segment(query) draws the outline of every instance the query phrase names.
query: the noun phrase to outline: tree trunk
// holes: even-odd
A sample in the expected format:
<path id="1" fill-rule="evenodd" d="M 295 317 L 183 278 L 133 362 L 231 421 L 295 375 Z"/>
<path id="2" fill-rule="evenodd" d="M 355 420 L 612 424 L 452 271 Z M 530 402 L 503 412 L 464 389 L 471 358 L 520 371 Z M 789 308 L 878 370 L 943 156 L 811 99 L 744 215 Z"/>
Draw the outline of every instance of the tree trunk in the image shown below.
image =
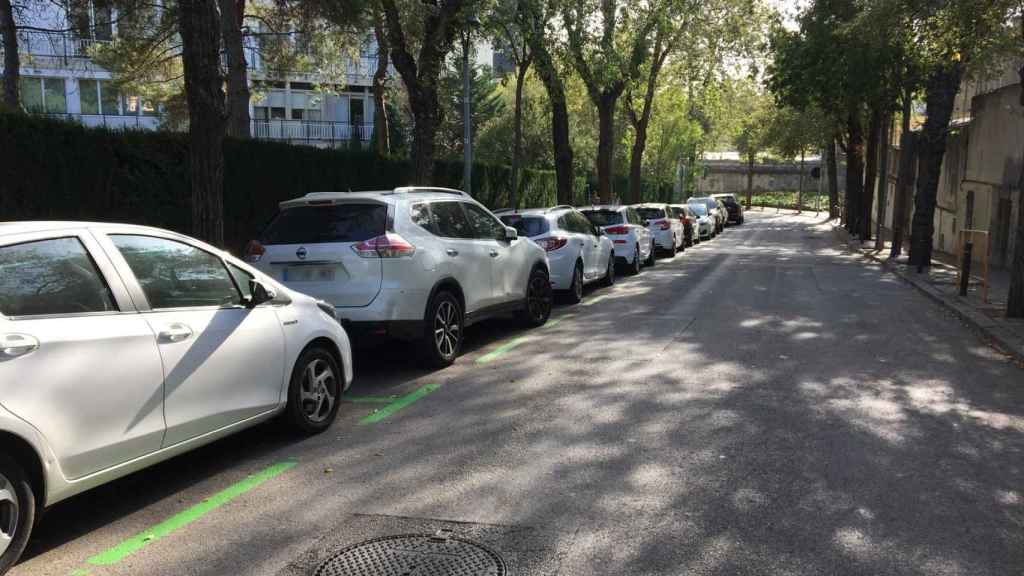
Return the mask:
<path id="1" fill-rule="evenodd" d="M 224 162 L 222 145 L 227 125 L 227 115 L 219 62 L 220 28 L 216 0 L 179 0 L 179 33 L 181 38 L 185 88 L 189 112 L 189 168 L 192 193 L 192 227 L 194 235 L 214 245 L 223 245 L 223 171 Z"/>
<path id="2" fill-rule="evenodd" d="M 746 202 L 746 208 L 747 210 L 751 209 L 753 189 L 753 178 L 755 159 L 755 154 L 751 152 L 748 153 L 747 166 L 747 179 Z"/>
<path id="3" fill-rule="evenodd" d="M 433 184 L 433 174 L 435 151 L 435 136 L 440 125 L 439 110 L 439 100 L 436 86 L 421 86 L 419 91 L 409 91 L 409 101 L 414 119 L 412 147 L 413 185 L 429 186 Z"/>
<path id="4" fill-rule="evenodd" d="M 838 180 L 837 167 L 836 141 L 834 135 L 829 140 L 826 150 L 826 159 L 828 174 L 829 218 L 834 219 L 839 216 Z"/>
<path id="5" fill-rule="evenodd" d="M 249 108 L 250 100 L 250 93 L 248 85 L 247 66 L 244 54 L 243 37 L 241 29 L 245 6 L 245 0 L 218 0 L 220 14 L 221 32 L 227 66 L 227 98 L 228 120 L 227 135 L 238 138 L 247 138 L 251 137 Z"/>
<path id="6" fill-rule="evenodd" d="M 511 169 L 511 181 L 510 206 L 513 210 L 518 208 L 519 177 L 522 154 L 522 114 L 523 88 L 525 80 L 531 62 L 528 58 L 519 63 L 517 70 L 515 92 L 514 117 L 514 142 Z"/>
<path id="7" fill-rule="evenodd" d="M 1013 262 L 1011 269 L 1009 290 L 1006 315 L 1010 318 L 1024 318 L 1024 166 L 1022 166 L 1018 182 L 1017 226 L 1016 225 Z M 1024 108 L 1024 65 L 1022 65 L 1018 72 L 1021 81 L 1020 104 Z M 1022 37 L 1024 35 L 1024 20 L 1021 24 Z"/>
<path id="8" fill-rule="evenodd" d="M 947 67 L 943 66 L 932 70 L 926 82 L 926 102 L 927 118 L 922 131 L 920 146 L 921 172 L 918 178 L 915 196 L 915 210 L 911 225 L 911 241 L 909 263 L 913 266 L 930 266 L 934 228 L 934 215 L 937 198 L 937 192 L 946 145 L 949 125 L 962 74 L 962 66 L 958 61 Z"/>
<path id="9" fill-rule="evenodd" d="M 854 109 L 849 114 L 847 120 L 847 133 L 848 139 L 847 148 L 846 197 L 847 223 L 847 230 L 853 234 L 859 234 L 861 230 L 861 218 L 863 214 L 862 206 L 864 183 L 864 135 L 859 110 Z"/>
<path id="10" fill-rule="evenodd" d="M 893 225 L 893 240 L 889 258 L 894 259 L 901 255 L 905 230 L 907 201 L 906 197 L 915 177 L 914 170 L 917 147 L 916 138 L 910 131 L 910 120 L 912 109 L 912 94 L 909 89 L 904 92 L 902 99 L 900 153 L 900 159 L 897 168 L 897 179 L 894 202 Z"/>
<path id="11" fill-rule="evenodd" d="M 883 121 L 880 142 L 879 180 L 877 198 L 876 231 L 875 236 L 876 242 L 875 249 L 880 252 L 884 247 L 884 239 L 883 228 L 886 215 L 889 174 L 889 159 L 892 123 L 892 114 L 888 113 Z"/>
<path id="12" fill-rule="evenodd" d="M 11 0 L 0 0 L 0 35 L 4 50 L 4 67 L 2 103 L 12 110 L 20 109 L 19 100 L 19 86 L 20 60 L 17 39 L 17 32 L 14 21 Z"/>
<path id="13" fill-rule="evenodd" d="M 873 106 L 871 110 L 868 131 L 865 176 L 861 205 L 861 226 L 860 237 L 862 241 L 869 241 L 872 236 L 871 218 L 874 201 L 878 169 L 879 143 L 882 117 L 877 107 Z"/>
<path id="14" fill-rule="evenodd" d="M 797 212 L 802 213 L 802 201 L 804 186 L 805 151 L 801 148 L 800 163 L 799 183 L 797 201 Z"/>
<path id="15" fill-rule="evenodd" d="M 646 137 L 647 139 L 646 127 L 642 130 L 636 127 L 634 143 L 631 150 L 630 167 L 630 195 L 629 202 L 635 204 L 642 202 L 642 161 L 646 145 Z"/>
<path id="16" fill-rule="evenodd" d="M 598 194 L 602 203 L 607 203 L 611 201 L 613 190 L 612 182 L 613 178 L 614 134 L 615 108 L 617 100 L 617 95 L 603 94 L 598 102 L 599 130 L 599 137 L 596 164 L 598 180 Z"/>
<path id="17" fill-rule="evenodd" d="M 551 125 L 557 187 L 557 204 L 572 204 L 574 193 L 573 152 L 569 135 L 569 118 L 564 85 L 543 38 L 530 34 L 527 39 L 534 56 L 537 73 L 545 87 L 551 107 Z"/>
<path id="18" fill-rule="evenodd" d="M 382 156 L 390 154 L 391 150 L 390 141 L 390 128 L 386 105 L 387 74 L 389 65 L 389 51 L 387 39 L 383 27 L 382 16 L 378 13 L 374 14 L 374 32 L 378 48 L 377 66 L 373 77 L 374 119 L 374 137 L 378 154 Z"/>

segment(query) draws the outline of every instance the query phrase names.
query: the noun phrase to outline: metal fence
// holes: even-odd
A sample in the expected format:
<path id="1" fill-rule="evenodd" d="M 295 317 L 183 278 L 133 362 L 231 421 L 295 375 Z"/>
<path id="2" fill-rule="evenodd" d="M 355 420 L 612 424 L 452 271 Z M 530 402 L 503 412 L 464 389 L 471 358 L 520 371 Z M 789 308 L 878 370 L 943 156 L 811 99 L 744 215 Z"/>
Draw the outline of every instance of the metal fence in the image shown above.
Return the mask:
<path id="1" fill-rule="evenodd" d="M 252 120 L 251 125 L 253 138 L 328 145 L 333 147 L 351 142 L 357 139 L 363 143 L 369 142 L 373 134 L 373 124 L 324 121 L 275 119 L 267 120 Z"/>

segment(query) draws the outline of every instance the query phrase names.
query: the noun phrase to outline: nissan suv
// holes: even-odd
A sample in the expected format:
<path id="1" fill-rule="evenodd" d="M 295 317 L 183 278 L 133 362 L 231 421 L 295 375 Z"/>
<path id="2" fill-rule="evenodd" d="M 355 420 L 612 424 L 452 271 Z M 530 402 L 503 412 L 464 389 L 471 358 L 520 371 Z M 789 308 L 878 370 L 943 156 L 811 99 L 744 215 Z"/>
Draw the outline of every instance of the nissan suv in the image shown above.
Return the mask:
<path id="1" fill-rule="evenodd" d="M 552 299 L 548 260 L 544 249 L 524 237 L 519 239 L 517 229 L 503 225 L 489 210 L 461 191 L 439 188 L 409 187 L 386 191 L 313 193 L 280 203 L 280 212 L 246 249 L 246 259 L 258 269 L 291 288 L 330 302 L 344 325 L 355 332 L 382 334 L 395 338 L 419 342 L 426 361 L 437 368 L 450 365 L 458 355 L 463 342 L 465 326 L 498 314 L 516 313 L 530 326 L 544 325 L 551 311 Z"/>

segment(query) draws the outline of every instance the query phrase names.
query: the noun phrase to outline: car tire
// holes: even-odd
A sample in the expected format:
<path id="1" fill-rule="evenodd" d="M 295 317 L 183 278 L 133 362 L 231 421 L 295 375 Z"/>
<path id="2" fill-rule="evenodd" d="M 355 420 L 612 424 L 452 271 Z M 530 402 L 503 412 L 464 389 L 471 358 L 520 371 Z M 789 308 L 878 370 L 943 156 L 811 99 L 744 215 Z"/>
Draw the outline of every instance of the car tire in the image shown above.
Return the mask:
<path id="1" fill-rule="evenodd" d="M 615 278 L 616 272 L 614 262 L 614 254 L 609 254 L 607 270 L 605 275 L 601 283 L 602 286 L 607 287 L 613 286 L 615 282 Z"/>
<path id="2" fill-rule="evenodd" d="M 6 573 L 18 560 L 28 543 L 35 521 L 37 508 L 35 495 L 24 470 L 18 463 L 5 455 L 0 455 L 0 494 L 4 494 L 0 499 L 0 532 L 9 538 L 4 549 L 0 553 L 0 574 Z"/>
<path id="3" fill-rule="evenodd" d="M 654 266 L 656 262 L 656 255 L 657 247 L 656 243 L 652 240 L 649 255 L 644 264 L 649 267 Z"/>
<path id="4" fill-rule="evenodd" d="M 677 239 L 673 236 L 671 247 L 667 252 L 668 258 L 672 259 L 676 256 L 678 251 L 677 244 Z"/>
<path id="5" fill-rule="evenodd" d="M 453 293 L 446 290 L 440 290 L 434 296 L 428 305 L 424 323 L 424 335 L 421 343 L 423 356 L 427 364 L 435 368 L 443 368 L 451 365 L 459 355 L 464 337 L 464 313 L 460 301 Z"/>
<path id="6" fill-rule="evenodd" d="M 574 268 L 572 281 L 568 290 L 565 295 L 565 301 L 570 304 L 576 304 L 582 301 L 583 295 L 584 280 L 583 277 L 583 266 L 581 260 L 577 260 Z"/>
<path id="7" fill-rule="evenodd" d="M 542 268 L 538 266 L 531 271 L 527 284 L 525 300 L 521 314 L 522 323 L 529 327 L 538 327 L 544 325 L 550 316 L 553 300 L 549 274 Z"/>
<path id="8" fill-rule="evenodd" d="M 329 428 L 335 419 L 340 405 L 340 396 L 343 390 L 344 374 L 333 354 L 323 347 L 314 346 L 305 350 L 296 362 L 291 378 L 285 412 L 287 422 L 294 431 L 307 435 L 319 434 Z"/>
<path id="9" fill-rule="evenodd" d="M 629 264 L 627 272 L 630 276 L 636 275 L 640 273 L 642 265 L 640 256 L 639 245 L 637 244 L 635 248 L 633 261 Z"/>

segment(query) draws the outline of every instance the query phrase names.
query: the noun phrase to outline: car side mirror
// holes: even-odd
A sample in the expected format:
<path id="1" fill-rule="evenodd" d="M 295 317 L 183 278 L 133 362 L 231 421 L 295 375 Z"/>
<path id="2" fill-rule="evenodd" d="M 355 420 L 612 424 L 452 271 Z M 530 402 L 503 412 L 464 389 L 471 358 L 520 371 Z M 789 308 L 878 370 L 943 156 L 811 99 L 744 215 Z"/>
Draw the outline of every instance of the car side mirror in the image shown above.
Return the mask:
<path id="1" fill-rule="evenodd" d="M 505 239 L 510 242 L 518 238 L 518 231 L 515 227 L 507 226 L 505 228 Z"/>
<path id="2" fill-rule="evenodd" d="M 275 299 L 277 295 L 273 289 L 269 288 L 257 279 L 250 279 L 249 282 L 250 295 L 246 303 L 246 307 L 251 309 L 264 303 L 269 302 Z"/>

